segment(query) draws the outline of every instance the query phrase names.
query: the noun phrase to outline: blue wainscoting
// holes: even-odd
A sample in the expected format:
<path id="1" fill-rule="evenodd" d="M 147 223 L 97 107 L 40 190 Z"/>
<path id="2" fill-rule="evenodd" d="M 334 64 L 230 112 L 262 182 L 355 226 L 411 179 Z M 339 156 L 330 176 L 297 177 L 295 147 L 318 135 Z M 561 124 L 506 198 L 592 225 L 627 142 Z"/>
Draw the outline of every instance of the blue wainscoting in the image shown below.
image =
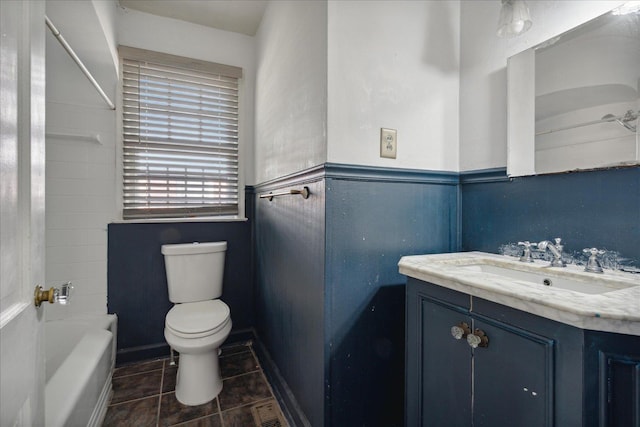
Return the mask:
<path id="1" fill-rule="evenodd" d="M 402 426 L 404 422 L 405 294 L 406 277 L 399 274 L 397 264 L 402 256 L 407 255 L 456 251 L 457 245 L 457 175 L 423 171 L 390 170 L 326 165 L 326 279 L 325 283 L 326 313 L 325 343 L 329 358 L 326 392 L 328 405 L 326 426 Z"/>
<path id="2" fill-rule="evenodd" d="M 259 337 L 304 413 L 313 426 L 322 425 L 324 368 L 325 362 L 323 347 L 324 325 L 324 230 L 325 224 L 324 201 L 324 183 L 317 179 L 301 181 L 297 180 L 284 183 L 287 187 L 301 188 L 308 185 L 312 196 L 305 200 L 299 195 L 255 200 L 256 280 L 256 329 Z M 258 187 L 257 195 L 273 190 L 283 190 L 280 185 Z M 280 390 L 280 394 L 286 396 L 287 390 Z"/>
<path id="3" fill-rule="evenodd" d="M 507 179 L 504 169 L 456 173 L 419 171 L 327 164 L 248 189 L 247 214 L 253 221 L 231 223 L 109 224 L 108 284 L 109 312 L 119 313 L 119 361 L 135 360 L 167 352 L 163 334 L 164 316 L 171 306 L 167 294 L 161 244 L 224 240 L 229 241 L 223 299 L 230 305 L 235 330 L 254 327 L 281 384 L 279 395 L 300 407 L 290 408 L 298 422 L 306 418 L 312 426 L 403 426 L 405 318 L 405 277 L 398 274 L 397 261 L 404 255 L 473 250 L 497 252 L 501 245 L 522 240 L 537 241 L 562 236 L 568 253 L 594 246 L 617 251 L 640 267 L 640 167 Z M 296 195 L 260 200 L 259 194 L 305 186 L 312 190 L 309 200 Z"/>
<path id="4" fill-rule="evenodd" d="M 257 195 L 271 191 L 308 186 L 312 195 L 307 201 L 297 196 L 287 196 L 272 200 L 256 199 L 255 216 L 257 333 L 310 423 L 315 426 L 403 426 L 404 366 L 404 285 L 406 278 L 398 273 L 397 263 L 402 255 L 453 251 L 458 247 L 458 174 L 326 164 L 320 167 L 256 187 Z"/>
<path id="5" fill-rule="evenodd" d="M 164 261 L 161 251 L 161 244 L 185 243 L 197 241 L 228 241 L 225 263 L 225 269 L 222 299 L 229 305 L 233 324 L 232 332 L 252 327 L 254 322 L 251 228 L 250 222 L 239 222 L 134 223 L 111 223 L 108 228 L 108 312 L 118 314 L 118 363 L 139 360 L 169 354 L 163 333 L 165 316 L 172 305 L 168 298 Z"/>
<path id="6" fill-rule="evenodd" d="M 478 171 L 461 175 L 462 250 L 477 250 L 496 253 L 501 245 L 526 240 L 535 242 L 562 236 L 566 252 L 570 253 L 580 251 L 584 248 L 596 247 L 618 252 L 636 266 L 640 266 L 640 183 L 640 167 L 624 168 L 578 172 L 507 179 L 504 170 Z"/>

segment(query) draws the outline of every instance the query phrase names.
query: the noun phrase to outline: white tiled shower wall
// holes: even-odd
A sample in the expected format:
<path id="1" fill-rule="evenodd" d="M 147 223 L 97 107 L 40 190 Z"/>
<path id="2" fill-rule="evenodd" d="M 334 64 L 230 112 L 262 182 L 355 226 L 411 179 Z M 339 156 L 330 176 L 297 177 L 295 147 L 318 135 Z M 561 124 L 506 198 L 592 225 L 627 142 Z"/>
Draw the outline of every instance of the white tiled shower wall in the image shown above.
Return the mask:
<path id="1" fill-rule="evenodd" d="M 71 303 L 67 306 L 49 305 L 45 313 L 48 321 L 75 315 L 107 313 L 107 224 L 116 218 L 115 173 L 115 112 L 101 106 L 74 105 L 52 102 L 47 102 L 46 173 L 46 286 L 57 286 L 70 280 L 74 287 Z M 93 141 L 89 138 L 80 140 L 67 137 L 51 136 L 52 133 L 75 135 L 99 135 L 100 142 Z"/>
<path id="2" fill-rule="evenodd" d="M 46 31 L 46 137 L 45 242 L 46 246 L 45 287 L 58 286 L 68 281 L 73 283 L 74 289 L 69 305 L 47 304 L 44 312 L 47 321 L 87 314 L 102 314 L 107 312 L 107 225 L 117 218 L 116 177 L 116 112 L 110 109 L 86 77 L 52 34 Z M 117 64 L 114 60 L 114 18 L 118 4 L 112 1 L 105 3 L 97 2 L 57 1 L 47 3 L 45 12 L 108 96 L 115 102 L 117 79 Z M 95 135 L 99 135 L 100 142 L 91 139 Z M 86 138 L 73 137 L 83 134 Z"/>

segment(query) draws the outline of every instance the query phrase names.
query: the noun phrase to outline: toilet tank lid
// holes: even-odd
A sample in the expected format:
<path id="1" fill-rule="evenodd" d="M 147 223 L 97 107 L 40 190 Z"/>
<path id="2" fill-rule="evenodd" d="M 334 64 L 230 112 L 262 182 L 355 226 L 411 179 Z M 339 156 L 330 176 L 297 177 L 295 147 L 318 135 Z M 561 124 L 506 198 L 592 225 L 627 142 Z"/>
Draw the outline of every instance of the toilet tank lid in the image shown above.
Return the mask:
<path id="1" fill-rule="evenodd" d="M 167 244 L 161 246 L 161 251 L 163 255 L 185 255 L 207 253 L 226 251 L 227 247 L 227 241 L 223 241 L 221 242 L 197 242 L 181 244 Z"/>

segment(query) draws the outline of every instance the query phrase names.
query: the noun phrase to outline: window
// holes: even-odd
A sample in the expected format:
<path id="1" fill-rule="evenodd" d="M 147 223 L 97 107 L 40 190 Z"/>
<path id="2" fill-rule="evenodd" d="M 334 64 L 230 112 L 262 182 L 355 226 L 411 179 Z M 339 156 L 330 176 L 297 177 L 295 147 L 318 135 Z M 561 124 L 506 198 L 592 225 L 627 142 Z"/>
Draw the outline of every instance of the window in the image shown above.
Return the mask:
<path id="1" fill-rule="evenodd" d="M 123 129 L 123 219 L 158 218 L 182 218 L 200 216 L 238 215 L 238 83 L 243 74 L 240 68 L 201 61 L 121 46 Z"/>

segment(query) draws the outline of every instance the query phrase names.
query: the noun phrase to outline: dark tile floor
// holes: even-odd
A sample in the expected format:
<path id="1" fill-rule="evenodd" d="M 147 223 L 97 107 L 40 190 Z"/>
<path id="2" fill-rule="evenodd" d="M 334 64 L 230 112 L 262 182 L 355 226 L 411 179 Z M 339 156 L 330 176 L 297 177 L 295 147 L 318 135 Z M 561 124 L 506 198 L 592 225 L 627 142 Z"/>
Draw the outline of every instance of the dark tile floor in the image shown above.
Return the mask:
<path id="1" fill-rule="evenodd" d="M 103 426 L 182 426 L 251 427 L 265 425 L 276 427 L 287 425 L 276 400 L 250 344 L 244 344 L 224 347 L 220 359 L 220 367 L 223 380 L 223 390 L 212 402 L 197 406 L 188 406 L 180 404 L 174 395 L 177 366 L 170 366 L 169 358 L 142 362 L 116 368 L 113 378 L 113 395 L 105 417 Z M 280 422 L 255 423 L 255 413 L 262 414 L 263 421 L 278 416 Z"/>

